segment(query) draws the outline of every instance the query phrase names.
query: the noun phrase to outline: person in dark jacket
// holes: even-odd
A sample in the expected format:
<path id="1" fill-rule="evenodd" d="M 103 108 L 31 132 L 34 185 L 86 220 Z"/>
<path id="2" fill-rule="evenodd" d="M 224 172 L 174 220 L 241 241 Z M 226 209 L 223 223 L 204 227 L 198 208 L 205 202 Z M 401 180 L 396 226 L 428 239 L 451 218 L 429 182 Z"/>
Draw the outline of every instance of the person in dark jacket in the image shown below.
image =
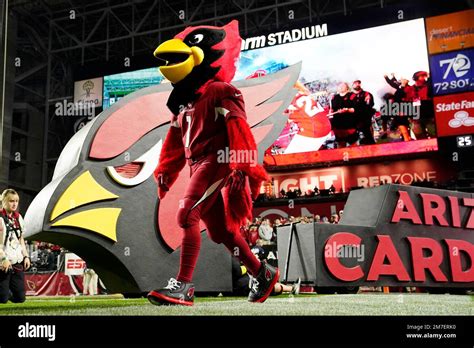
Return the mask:
<path id="1" fill-rule="evenodd" d="M 342 83 L 338 85 L 337 94 L 334 95 L 331 100 L 331 106 L 329 115 L 331 115 L 331 125 L 336 139 L 337 147 L 340 148 L 355 145 L 359 137 L 357 130 L 357 119 L 355 115 L 355 107 L 354 103 L 351 99 L 352 94 L 347 83 Z"/>
<path id="2" fill-rule="evenodd" d="M 373 134 L 372 123 L 372 119 L 375 112 L 374 107 L 374 99 L 373 95 L 369 92 L 362 89 L 361 82 L 360 80 L 355 80 L 352 86 L 353 92 L 351 96 L 351 100 L 353 101 L 355 110 L 356 118 L 358 119 L 358 123 L 357 128 L 359 132 L 360 140 L 360 145 L 368 145 L 375 144 L 375 140 Z"/>

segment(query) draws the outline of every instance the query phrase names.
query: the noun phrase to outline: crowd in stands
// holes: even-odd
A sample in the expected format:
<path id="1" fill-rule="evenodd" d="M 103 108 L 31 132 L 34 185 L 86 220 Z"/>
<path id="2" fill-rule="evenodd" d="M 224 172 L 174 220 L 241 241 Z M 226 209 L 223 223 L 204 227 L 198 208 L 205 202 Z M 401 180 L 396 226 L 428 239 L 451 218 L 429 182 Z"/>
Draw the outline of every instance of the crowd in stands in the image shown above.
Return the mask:
<path id="1" fill-rule="evenodd" d="M 60 256 L 65 253 L 65 249 L 53 244 L 48 243 L 44 242 L 34 241 L 25 241 L 28 249 L 32 264 L 30 272 L 42 272 L 55 271 L 58 269 Z"/>
<path id="2" fill-rule="evenodd" d="M 268 201 L 286 199 L 309 199 L 313 198 L 316 199 L 322 197 L 329 197 L 337 195 L 347 195 L 351 190 L 358 189 L 363 189 L 367 187 L 356 187 L 346 188 L 346 190 L 338 189 L 332 184 L 329 189 L 320 189 L 316 186 L 303 192 L 300 187 L 293 187 L 287 190 L 281 189 L 277 195 L 265 193 L 261 193 L 255 201 L 259 203 Z M 430 181 L 426 179 L 418 180 L 414 180 L 409 186 L 432 188 L 454 190 L 470 192 L 474 192 L 474 178 L 462 179 L 451 178 L 450 180 L 444 183 L 439 183 L 435 181 Z M 373 185 L 376 186 L 390 184 L 389 182 L 382 180 L 379 185 Z M 273 185 L 269 182 L 270 191 L 273 192 Z M 402 184 L 398 181 L 394 181 L 393 184 Z"/>
<path id="3" fill-rule="evenodd" d="M 259 195 L 256 201 L 259 202 L 277 199 L 287 199 L 306 198 L 325 197 L 334 195 L 338 193 L 343 193 L 343 191 L 338 191 L 332 184 L 329 189 L 321 190 L 316 186 L 312 189 L 310 189 L 303 191 L 298 187 L 291 188 L 286 191 L 282 188 L 278 194 L 278 195 L 263 193 Z"/>
<path id="4" fill-rule="evenodd" d="M 292 199 L 300 197 L 314 197 L 322 195 L 332 195 L 336 194 L 336 189 L 333 184 L 328 190 L 323 190 L 323 192 L 321 192 L 317 186 L 312 189 L 305 191 L 307 192 L 302 192 L 300 188 L 299 187 L 291 189 L 287 190 L 286 192 L 283 188 L 279 193 L 279 197 L 282 198 L 287 198 Z"/>
<path id="5" fill-rule="evenodd" d="M 272 244 L 276 243 L 278 227 L 288 225 L 292 223 L 298 223 L 307 224 L 318 223 L 337 224 L 342 216 L 343 210 L 338 213 L 333 214 L 330 216 L 322 216 L 317 214 L 313 216 L 300 216 L 298 217 L 290 216 L 286 218 L 281 217 L 276 219 L 272 222 L 267 218 L 255 217 L 252 221 L 248 221 L 246 226 L 241 226 L 241 233 L 244 238 L 251 247 Z"/>

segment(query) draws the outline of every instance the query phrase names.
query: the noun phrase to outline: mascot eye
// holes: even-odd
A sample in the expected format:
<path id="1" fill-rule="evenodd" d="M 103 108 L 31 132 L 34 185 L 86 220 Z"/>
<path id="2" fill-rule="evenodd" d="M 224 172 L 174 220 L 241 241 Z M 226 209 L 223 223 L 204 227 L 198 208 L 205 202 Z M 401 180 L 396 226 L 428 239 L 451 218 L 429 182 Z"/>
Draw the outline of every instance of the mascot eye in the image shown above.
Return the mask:
<path id="1" fill-rule="evenodd" d="M 190 38 L 189 41 L 190 44 L 197 44 L 201 42 L 204 38 L 204 35 L 202 34 L 196 34 Z"/>

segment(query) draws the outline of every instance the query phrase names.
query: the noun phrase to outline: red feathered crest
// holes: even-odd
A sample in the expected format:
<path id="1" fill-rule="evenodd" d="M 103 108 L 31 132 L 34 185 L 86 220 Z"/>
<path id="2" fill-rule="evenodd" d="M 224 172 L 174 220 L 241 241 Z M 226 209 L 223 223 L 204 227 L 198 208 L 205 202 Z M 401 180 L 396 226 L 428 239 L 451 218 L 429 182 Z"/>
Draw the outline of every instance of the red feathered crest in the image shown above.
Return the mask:
<path id="1" fill-rule="evenodd" d="M 211 67 L 220 68 L 218 72 L 214 77 L 215 80 L 226 82 L 230 82 L 234 77 L 237 68 L 236 65 L 240 55 L 242 39 L 239 34 L 238 21 L 234 20 L 222 27 L 210 26 L 206 26 L 188 27 L 174 37 L 178 39 L 182 40 L 192 32 L 200 29 L 217 30 L 224 30 L 226 34 L 224 39 L 212 47 L 212 49 L 224 51 L 224 54 L 217 60 L 211 64 Z"/>

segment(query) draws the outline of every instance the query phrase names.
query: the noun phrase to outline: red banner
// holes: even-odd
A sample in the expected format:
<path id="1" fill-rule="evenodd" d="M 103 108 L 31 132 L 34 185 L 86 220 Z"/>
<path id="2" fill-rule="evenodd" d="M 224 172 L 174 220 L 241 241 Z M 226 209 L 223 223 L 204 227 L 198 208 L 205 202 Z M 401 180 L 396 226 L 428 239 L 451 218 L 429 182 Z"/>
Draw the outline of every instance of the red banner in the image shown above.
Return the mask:
<path id="1" fill-rule="evenodd" d="M 383 163 L 367 164 L 339 167 L 335 167 L 328 169 L 314 169 L 289 173 L 282 173 L 274 172 L 268 174 L 274 179 L 274 194 L 278 197 L 281 190 L 288 191 L 299 187 L 303 193 L 312 190 L 317 186 L 320 190 L 325 189 L 329 189 L 333 184 L 337 192 L 348 192 L 351 187 L 373 187 L 382 184 L 396 183 L 409 185 L 417 181 L 421 181 L 438 182 L 443 183 L 448 181 L 455 172 L 454 170 L 439 161 L 430 159 L 417 159 Z"/>
<path id="2" fill-rule="evenodd" d="M 320 189 L 329 189 L 333 185 L 337 188 L 342 188 L 346 187 L 344 171 L 343 167 L 334 167 L 336 168 L 324 169 L 318 169 L 306 171 L 280 174 L 276 173 L 270 173 L 270 175 L 274 180 L 274 187 L 275 193 L 279 192 L 283 189 L 287 192 L 293 189 L 300 188 L 303 194 L 309 190 L 313 190 L 316 186 Z"/>
<path id="3" fill-rule="evenodd" d="M 54 273 L 31 274 L 25 273 L 25 280 L 26 296 L 56 296 L 60 295 L 64 296 L 75 295 L 82 292 L 82 276 L 69 276 L 59 272 L 52 272 Z"/>
<path id="4" fill-rule="evenodd" d="M 339 161 L 349 161 L 357 159 L 376 158 L 386 158 L 389 156 L 396 156 L 401 154 L 416 153 L 424 153 L 438 150 L 437 138 L 435 138 L 404 142 L 385 143 L 373 145 L 367 145 L 325 150 L 286 154 L 271 154 L 267 153 L 264 158 L 264 164 L 267 166 L 287 166 L 300 164 L 317 163 L 327 163 Z"/>
<path id="5" fill-rule="evenodd" d="M 466 93 L 456 94 L 433 98 L 435 107 L 437 132 L 438 136 L 448 136 L 470 134 L 474 134 L 474 92 L 470 92 Z"/>

